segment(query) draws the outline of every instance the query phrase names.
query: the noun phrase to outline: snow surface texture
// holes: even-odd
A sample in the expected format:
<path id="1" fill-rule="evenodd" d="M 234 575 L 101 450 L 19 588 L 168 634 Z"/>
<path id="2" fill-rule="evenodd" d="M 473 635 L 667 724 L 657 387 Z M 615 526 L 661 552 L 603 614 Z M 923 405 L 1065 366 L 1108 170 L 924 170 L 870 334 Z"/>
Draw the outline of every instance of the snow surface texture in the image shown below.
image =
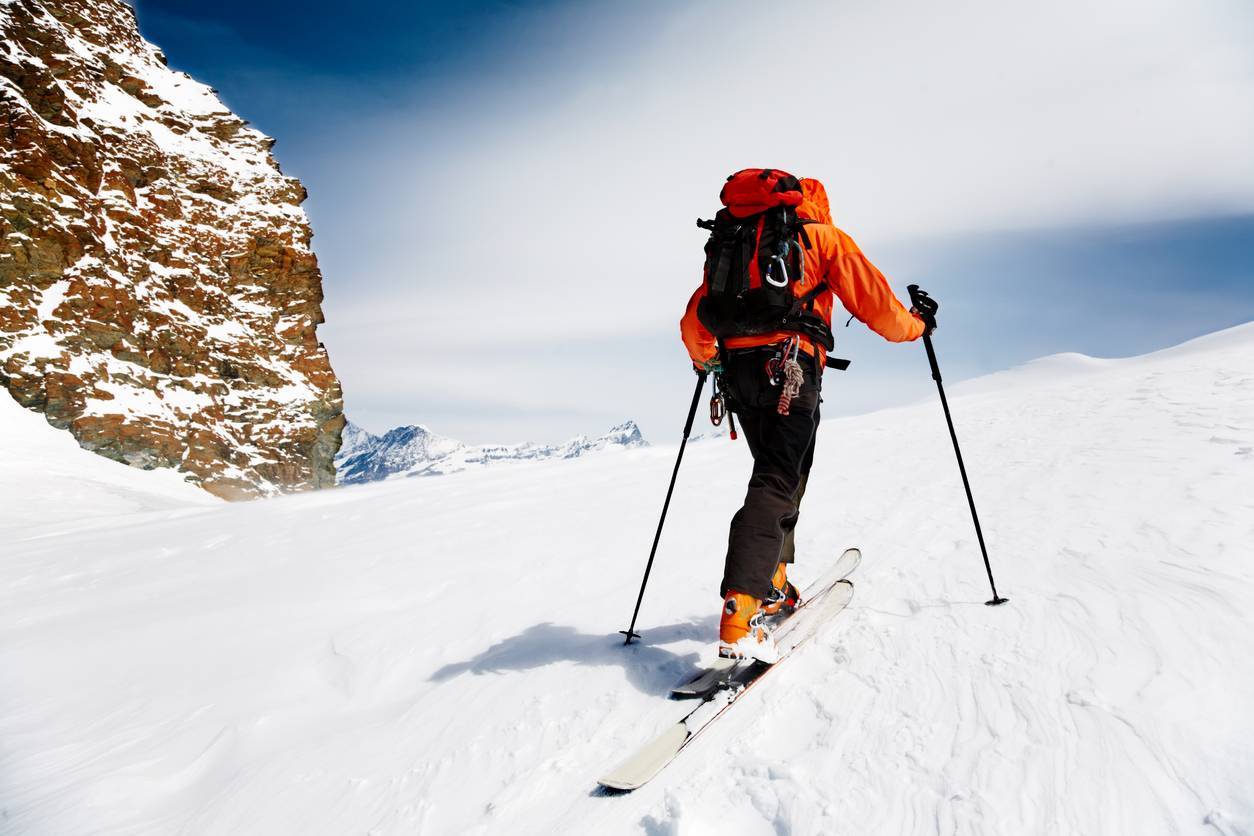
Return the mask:
<path id="1" fill-rule="evenodd" d="M 1138 834 L 1254 832 L 1254 658 L 1249 621 L 1254 602 L 1254 323 L 1139 359 L 1069 363 L 1051 360 L 950 392 L 1005 607 L 985 608 L 988 589 L 938 403 L 825 422 L 799 531 L 797 579 L 804 584 L 851 543 L 865 551 L 851 607 L 643 790 L 613 798 L 593 793 L 595 778 L 690 708 L 664 698 L 713 642 L 726 522 L 740 501 L 749 466 L 743 443 L 709 442 L 689 448 L 639 624 L 643 643 L 620 646 L 674 457 L 674 445 L 220 506 L 152 510 L 79 531 L 69 508 L 58 521 L 5 521 L 0 583 L 0 827 L 6 834 L 163 833 Z M 838 375 L 825 395 L 840 398 Z"/>
<path id="2" fill-rule="evenodd" d="M 552 459 L 569 459 L 608 449 L 648 446 L 635 422 L 628 421 L 612 428 L 607 434 L 594 438 L 580 436 L 558 445 L 527 443 L 511 445 L 470 445 L 441 436 L 420 425 L 398 427 L 380 436 L 376 436 L 351 423 L 344 428 L 342 445 L 336 458 L 337 480 L 339 484 L 358 484 L 398 477 L 446 475 L 478 466 L 508 462 L 531 462 Z"/>
<path id="3" fill-rule="evenodd" d="M 0 532 L 37 528 L 53 536 L 64 527 L 92 523 L 114 526 L 131 515 L 157 511 L 171 512 L 221 505 L 221 501 L 187 482 L 182 475 L 170 470 L 142 471 L 114 461 L 84 453 L 71 436 L 49 426 L 41 415 L 23 408 L 7 396 L 0 397 L 0 447 L 3 463 L 0 467 Z M 4 552 L 12 555 L 12 543 Z"/>

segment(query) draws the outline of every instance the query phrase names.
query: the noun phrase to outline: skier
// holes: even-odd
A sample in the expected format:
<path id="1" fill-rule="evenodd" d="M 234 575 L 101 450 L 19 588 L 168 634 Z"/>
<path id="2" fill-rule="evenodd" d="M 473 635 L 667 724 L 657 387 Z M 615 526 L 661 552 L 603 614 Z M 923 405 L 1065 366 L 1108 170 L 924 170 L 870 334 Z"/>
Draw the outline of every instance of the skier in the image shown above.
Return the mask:
<path id="1" fill-rule="evenodd" d="M 719 195 L 724 207 L 712 221 L 697 221 L 710 231 L 703 282 L 692 296 L 681 322 L 681 337 L 696 368 L 714 374 L 730 410 L 738 418 L 754 461 L 744 502 L 731 521 L 721 594 L 720 657 L 774 660 L 775 650 L 763 617 L 797 606 L 799 593 L 787 578 L 787 566 L 795 560 L 793 535 L 814 454 L 822 372 L 833 343 L 831 320 L 835 296 L 854 317 L 891 342 L 914 341 L 935 327 L 934 311 L 907 310 L 895 297 L 887 281 L 845 233 L 833 225 L 825 190 L 818 180 L 797 178 L 778 169 L 746 169 L 730 176 Z"/>

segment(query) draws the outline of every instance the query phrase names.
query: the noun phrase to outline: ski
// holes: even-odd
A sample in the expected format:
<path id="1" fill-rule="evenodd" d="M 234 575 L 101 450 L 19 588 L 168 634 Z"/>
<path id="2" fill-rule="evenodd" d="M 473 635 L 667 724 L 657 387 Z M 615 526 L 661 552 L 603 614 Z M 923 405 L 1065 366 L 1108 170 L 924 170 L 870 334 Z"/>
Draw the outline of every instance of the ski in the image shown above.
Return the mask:
<path id="1" fill-rule="evenodd" d="M 800 609 L 781 626 L 776 638 L 780 653 L 779 661 L 771 665 L 756 661 L 735 667 L 728 680 L 679 721 L 642 747 L 597 782 L 603 789 L 617 791 L 633 791 L 648 782 L 740 698 L 788 658 L 832 617 L 845 608 L 852 596 L 853 584 L 847 579 L 839 579 L 821 591 L 804 609 Z"/>
<path id="2" fill-rule="evenodd" d="M 771 626 L 777 638 L 784 625 L 806 609 L 812 601 L 822 597 L 833 585 L 846 578 L 857 568 L 861 560 L 861 551 L 855 547 L 844 550 L 830 569 L 809 585 L 802 594 L 799 606 L 791 613 L 774 620 Z M 707 698 L 721 687 L 736 674 L 737 669 L 748 663 L 742 660 L 720 658 L 715 659 L 709 667 L 699 671 L 691 678 L 673 688 L 670 693 L 672 699 Z"/>

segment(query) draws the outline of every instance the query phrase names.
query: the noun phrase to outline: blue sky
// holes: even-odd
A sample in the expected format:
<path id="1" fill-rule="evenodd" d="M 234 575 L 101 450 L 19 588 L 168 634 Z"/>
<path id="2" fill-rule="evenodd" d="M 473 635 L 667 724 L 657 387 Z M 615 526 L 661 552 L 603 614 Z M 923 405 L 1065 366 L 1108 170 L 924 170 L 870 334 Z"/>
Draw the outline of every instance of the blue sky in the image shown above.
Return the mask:
<path id="1" fill-rule="evenodd" d="M 273 137 L 283 169 L 304 180 L 327 292 L 323 337 L 344 384 L 348 415 L 374 431 L 413 421 L 470 441 L 556 440 L 633 417 L 655 441 L 677 436 L 692 382 L 674 325 L 699 275 L 703 237 L 691 222 L 714 211 L 721 178 L 735 168 L 771 164 L 825 180 L 837 222 L 853 235 L 899 290 L 918 281 L 943 303 L 936 347 L 953 381 L 1063 350 L 1118 357 L 1157 348 L 1254 318 L 1254 8 L 1240 0 L 1022 3 L 739 3 L 735 2 L 359 4 L 317 2 L 188 4 L 139 0 L 140 29 L 180 68 L 218 89 L 227 104 Z M 862 411 L 932 395 L 920 347 L 887 345 L 856 324 L 837 333 L 852 370 L 829 382 L 828 412 Z M 747 65 L 744 47 L 782 19 L 798 22 L 790 36 Z"/>

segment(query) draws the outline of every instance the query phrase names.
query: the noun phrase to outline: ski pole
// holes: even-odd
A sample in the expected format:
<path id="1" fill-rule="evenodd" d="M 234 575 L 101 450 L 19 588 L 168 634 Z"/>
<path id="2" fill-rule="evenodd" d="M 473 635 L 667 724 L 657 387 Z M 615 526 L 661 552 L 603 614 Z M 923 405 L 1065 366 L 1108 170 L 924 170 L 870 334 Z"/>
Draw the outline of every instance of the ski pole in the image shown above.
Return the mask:
<path id="1" fill-rule="evenodd" d="M 968 478 L 942 383 L 942 378 L 929 330 L 922 335 L 933 378 L 936 382 L 941 402 L 951 438 L 978 540 L 993 596 L 991 600 L 985 602 L 986 605 L 994 606 L 1006 603 L 1008 599 L 998 596 L 986 547 Z M 908 289 L 914 308 L 929 315 L 934 314 L 938 305 L 926 292 L 921 290 L 918 285 L 909 285 Z"/>
<path id="2" fill-rule="evenodd" d="M 702 391 L 708 375 L 706 370 L 702 369 L 697 371 L 698 379 L 691 405 L 684 428 L 683 435 L 651 549 L 628 631 L 618 631 L 626 636 L 624 644 L 630 644 L 633 638 L 641 638 L 634 629 L 658 546 L 687 442 L 691 432 Z"/>

